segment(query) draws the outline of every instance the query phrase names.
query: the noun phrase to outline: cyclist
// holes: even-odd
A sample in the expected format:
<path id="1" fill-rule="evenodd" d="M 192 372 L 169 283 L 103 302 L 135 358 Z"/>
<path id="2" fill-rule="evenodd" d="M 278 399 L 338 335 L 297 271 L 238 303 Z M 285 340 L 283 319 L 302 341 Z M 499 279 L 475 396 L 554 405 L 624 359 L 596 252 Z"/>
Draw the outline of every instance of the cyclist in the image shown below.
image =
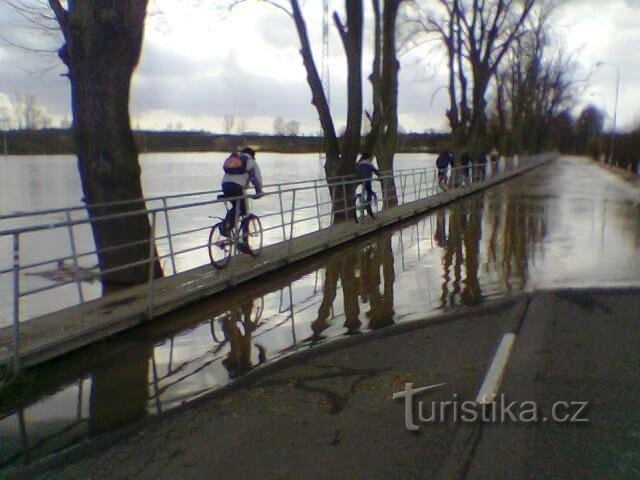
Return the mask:
<path id="1" fill-rule="evenodd" d="M 371 200 L 376 197 L 372 187 L 371 180 L 374 173 L 380 178 L 382 173 L 373 165 L 373 155 L 367 151 L 363 151 L 359 159 L 356 164 L 356 178 L 362 180 L 363 190 L 365 195 L 363 199 L 366 205 L 367 211 L 371 217 L 375 217 L 371 206 Z"/>
<path id="2" fill-rule="evenodd" d="M 255 150 L 249 147 L 245 147 L 239 152 L 234 152 L 226 159 L 223 166 L 225 173 L 222 180 L 222 188 L 224 197 L 243 197 L 245 190 L 251 182 L 255 188 L 257 197 L 261 196 L 262 192 L 262 178 L 260 170 L 255 160 Z M 228 212 L 224 220 L 224 229 L 221 235 L 228 236 L 238 217 L 246 215 L 247 211 L 247 207 L 245 198 L 235 198 L 227 200 L 233 205 Z M 239 207 L 239 215 L 237 216 L 236 211 Z"/>
<path id="3" fill-rule="evenodd" d="M 446 185 L 448 180 L 447 173 L 450 164 L 453 169 L 453 155 L 446 150 L 443 150 L 437 158 L 436 162 L 438 181 L 439 186 L 446 189 Z"/>

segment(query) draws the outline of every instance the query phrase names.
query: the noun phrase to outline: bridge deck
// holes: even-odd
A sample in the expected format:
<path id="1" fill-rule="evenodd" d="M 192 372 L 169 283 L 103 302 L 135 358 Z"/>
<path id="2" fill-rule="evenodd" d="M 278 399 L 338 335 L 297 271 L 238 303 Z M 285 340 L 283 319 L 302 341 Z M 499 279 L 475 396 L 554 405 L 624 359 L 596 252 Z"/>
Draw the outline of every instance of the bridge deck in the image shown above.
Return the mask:
<path id="1" fill-rule="evenodd" d="M 518 169 L 503 172 L 483 182 L 451 190 L 434 196 L 382 211 L 376 219 L 363 224 L 352 222 L 339 223 L 333 227 L 293 238 L 289 241 L 265 247 L 260 257 L 254 258 L 244 255 L 234 257 L 231 264 L 226 270 L 219 271 L 207 265 L 154 281 L 152 293 L 147 285 L 141 285 L 82 304 L 22 322 L 20 326 L 20 338 L 19 355 L 21 368 L 36 365 L 184 306 L 225 290 L 231 286 L 253 279 L 356 238 L 476 192 L 548 162 L 552 158 L 543 158 Z M 0 365 L 10 365 L 14 358 L 12 326 L 0 329 Z M 150 294 L 153 299 L 153 309 L 149 312 L 148 303 Z"/>

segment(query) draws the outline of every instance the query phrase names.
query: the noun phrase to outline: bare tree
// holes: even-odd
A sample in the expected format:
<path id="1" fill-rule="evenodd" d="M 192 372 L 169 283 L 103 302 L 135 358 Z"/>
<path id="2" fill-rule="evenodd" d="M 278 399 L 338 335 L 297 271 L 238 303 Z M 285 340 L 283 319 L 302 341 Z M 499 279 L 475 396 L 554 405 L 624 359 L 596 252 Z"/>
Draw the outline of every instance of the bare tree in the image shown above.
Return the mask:
<path id="1" fill-rule="evenodd" d="M 20 15 L 43 31 L 64 40 L 57 54 L 66 67 L 71 89 L 74 137 L 82 186 L 93 233 L 104 290 L 147 282 L 151 265 L 155 276 L 162 276 L 162 270 L 158 261 L 151 261 L 149 254 L 149 240 L 152 234 L 147 214 L 142 213 L 104 220 L 110 215 L 145 211 L 142 192 L 137 150 L 130 124 L 129 105 L 131 78 L 140 56 L 148 0 L 123 0 L 116 2 L 84 2 L 52 0 L 5 0 L 6 4 L 18 11 Z"/>
<path id="2" fill-rule="evenodd" d="M 144 210 L 138 153 L 131 128 L 129 109 L 131 78 L 139 60 L 143 37 L 147 0 L 122 0 L 118 2 L 66 2 L 66 9 L 59 0 L 48 0 L 64 38 L 64 43 L 58 52 L 61 59 L 67 67 L 71 90 L 74 134 L 84 197 L 92 224 L 103 284 L 106 288 L 147 282 L 149 275 L 149 239 L 152 234 L 147 215 L 142 213 L 105 221 L 99 219 L 104 216 Z M 162 276 L 162 270 L 158 261 L 152 261 L 155 276 Z M 123 265 L 134 263 L 138 265 L 121 269 Z M 119 202 L 117 206 L 104 204 Z"/>
<path id="3" fill-rule="evenodd" d="M 324 169 L 327 179 L 336 179 L 353 174 L 356 160 L 360 147 L 363 103 L 362 98 L 362 72 L 363 8 L 362 0 L 345 0 L 346 21 L 342 20 L 336 11 L 333 15 L 334 23 L 340 35 L 347 60 L 347 123 L 342 141 L 338 137 L 333 119 L 313 54 L 305 20 L 297 0 L 262 0 L 284 12 L 293 20 L 300 43 L 300 51 L 312 97 L 312 103 L 317 110 L 324 138 L 324 150 L 326 157 Z M 330 192 L 334 202 L 334 212 L 352 204 L 351 188 L 343 189 L 330 186 Z M 245 0 L 232 0 L 230 4 L 231 8 Z M 345 217 L 336 215 L 337 221 Z"/>
<path id="4" fill-rule="evenodd" d="M 241 134 L 247 131 L 247 123 L 245 118 L 240 118 L 238 122 L 237 131 L 238 134 Z"/>
<path id="5" fill-rule="evenodd" d="M 372 72 L 369 78 L 372 84 L 373 110 L 371 114 L 367 113 L 371 128 L 365 142 L 365 149 L 374 153 L 377 158 L 379 167 L 385 171 L 393 171 L 393 163 L 395 151 L 397 146 L 398 124 L 397 108 L 399 63 L 397 58 L 396 39 L 396 24 L 399 10 L 402 0 L 383 0 L 382 10 L 379 0 L 372 0 L 374 15 L 374 55 Z M 395 183 L 393 177 L 383 180 L 383 196 L 390 205 L 397 205 L 397 199 Z"/>
<path id="6" fill-rule="evenodd" d="M 274 125 L 273 123 L 274 130 L 274 134 L 279 135 L 284 135 L 286 130 L 285 127 L 285 122 L 283 118 L 282 117 L 278 117 L 274 119 Z"/>
<path id="7" fill-rule="evenodd" d="M 225 134 L 229 134 L 232 133 L 234 124 L 235 123 L 235 119 L 234 115 L 230 114 L 225 114 L 223 118 L 223 129 Z"/>
<path id="8" fill-rule="evenodd" d="M 286 135 L 291 136 L 297 136 L 299 133 L 300 127 L 300 123 L 299 121 L 291 120 L 286 123 L 285 129 Z"/>
<path id="9" fill-rule="evenodd" d="M 504 66 L 496 72 L 496 91 L 493 112 L 492 127 L 494 140 L 502 142 L 502 147 L 512 151 L 522 151 L 537 152 L 550 146 L 550 127 L 552 119 L 571 108 L 577 92 L 577 81 L 574 74 L 575 70 L 570 56 L 560 48 L 554 48 L 550 31 L 554 3 L 541 0 L 527 21 L 525 33 L 514 40 L 505 59 Z"/>
<path id="10" fill-rule="evenodd" d="M 537 0 L 437 0 L 438 9 L 427 9 L 425 0 L 411 2 L 412 7 L 406 20 L 414 26 L 411 33 L 415 38 L 425 35 L 437 35 L 446 53 L 449 72 L 449 85 L 450 107 L 447 115 L 452 132 L 454 145 L 479 145 L 486 141 L 486 96 L 489 85 L 512 42 L 523 34 L 525 22 Z"/>

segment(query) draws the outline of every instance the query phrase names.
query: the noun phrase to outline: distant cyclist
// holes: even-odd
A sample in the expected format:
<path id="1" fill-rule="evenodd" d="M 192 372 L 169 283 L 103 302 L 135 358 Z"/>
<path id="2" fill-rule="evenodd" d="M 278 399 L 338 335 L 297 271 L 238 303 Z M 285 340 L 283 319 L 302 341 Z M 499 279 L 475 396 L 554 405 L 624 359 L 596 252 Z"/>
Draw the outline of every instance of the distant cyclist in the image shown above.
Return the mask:
<path id="1" fill-rule="evenodd" d="M 375 173 L 380 179 L 381 173 L 373 164 L 373 155 L 369 152 L 365 151 L 361 153 L 360 159 L 356 162 L 356 178 L 362 180 L 365 195 L 364 199 L 368 213 L 372 218 L 374 215 L 371 205 L 371 200 L 376 197 L 372 187 L 371 179 Z"/>
<path id="2" fill-rule="evenodd" d="M 447 150 L 443 150 L 437 158 L 436 160 L 436 164 L 438 179 L 438 185 L 445 188 L 448 180 L 447 174 L 449 166 L 453 167 L 453 155 L 449 152 Z"/>
<path id="3" fill-rule="evenodd" d="M 249 147 L 245 147 L 239 152 L 232 153 L 225 161 L 223 166 L 225 173 L 222 180 L 222 188 L 224 197 L 243 197 L 246 188 L 252 183 L 258 196 L 262 195 L 262 178 L 260 170 L 255 159 L 255 150 Z M 228 212 L 224 220 L 225 230 L 222 234 L 228 236 L 231 229 L 235 224 L 236 218 L 236 210 L 239 204 L 240 211 L 238 216 L 246 215 L 247 211 L 247 207 L 245 198 L 236 198 L 227 200 L 231 203 L 232 207 Z"/>

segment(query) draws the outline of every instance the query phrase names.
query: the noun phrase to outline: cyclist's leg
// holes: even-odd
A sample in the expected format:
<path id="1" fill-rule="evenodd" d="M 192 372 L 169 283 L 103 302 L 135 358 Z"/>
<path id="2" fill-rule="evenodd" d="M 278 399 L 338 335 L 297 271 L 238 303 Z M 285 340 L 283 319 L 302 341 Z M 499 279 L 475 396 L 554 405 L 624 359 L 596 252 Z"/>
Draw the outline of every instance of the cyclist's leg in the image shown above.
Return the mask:
<path id="1" fill-rule="evenodd" d="M 247 202 L 246 198 L 242 198 L 238 200 L 239 206 L 239 213 L 242 218 L 245 218 L 248 212 Z M 241 232 L 240 242 L 245 245 L 247 244 L 247 232 L 243 228 Z M 242 193 L 244 196 L 244 191 Z"/>
<path id="2" fill-rule="evenodd" d="M 237 219 L 237 213 L 239 200 L 235 199 L 229 199 L 231 206 L 226 215 L 224 221 L 227 230 L 227 234 L 236 223 Z M 243 188 L 238 184 L 231 182 L 224 182 L 222 185 L 223 192 L 226 197 L 237 197 L 243 195 Z"/>
<path id="3" fill-rule="evenodd" d="M 373 218 L 374 214 L 372 208 L 371 203 L 374 197 L 374 194 L 371 180 L 369 180 L 364 182 L 364 186 L 365 196 L 364 200 L 368 214 Z"/>

